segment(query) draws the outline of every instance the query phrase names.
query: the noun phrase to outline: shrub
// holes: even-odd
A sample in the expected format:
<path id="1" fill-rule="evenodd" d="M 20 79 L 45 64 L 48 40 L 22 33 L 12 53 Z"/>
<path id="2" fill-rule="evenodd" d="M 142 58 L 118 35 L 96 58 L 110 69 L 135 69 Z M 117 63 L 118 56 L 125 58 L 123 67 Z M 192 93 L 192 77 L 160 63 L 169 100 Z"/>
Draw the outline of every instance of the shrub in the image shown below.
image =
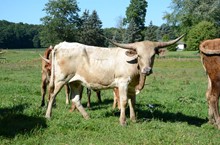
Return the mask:
<path id="1" fill-rule="evenodd" d="M 207 39 L 211 39 L 215 37 L 216 37 L 217 33 L 217 29 L 214 24 L 214 23 L 209 22 L 205 21 L 203 21 L 194 26 L 192 28 L 188 35 L 187 42 L 187 46 L 186 50 L 198 50 L 200 42 Z"/>

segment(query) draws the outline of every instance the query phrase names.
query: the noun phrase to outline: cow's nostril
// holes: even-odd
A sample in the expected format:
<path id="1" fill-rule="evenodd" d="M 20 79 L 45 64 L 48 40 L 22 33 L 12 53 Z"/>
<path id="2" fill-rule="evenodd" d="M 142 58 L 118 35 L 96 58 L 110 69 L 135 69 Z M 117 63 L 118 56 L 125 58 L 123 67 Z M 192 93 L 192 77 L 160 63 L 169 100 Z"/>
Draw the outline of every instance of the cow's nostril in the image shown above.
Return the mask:
<path id="1" fill-rule="evenodd" d="M 144 73 L 148 75 L 152 73 L 152 68 L 150 67 L 145 67 L 142 71 L 142 73 Z"/>

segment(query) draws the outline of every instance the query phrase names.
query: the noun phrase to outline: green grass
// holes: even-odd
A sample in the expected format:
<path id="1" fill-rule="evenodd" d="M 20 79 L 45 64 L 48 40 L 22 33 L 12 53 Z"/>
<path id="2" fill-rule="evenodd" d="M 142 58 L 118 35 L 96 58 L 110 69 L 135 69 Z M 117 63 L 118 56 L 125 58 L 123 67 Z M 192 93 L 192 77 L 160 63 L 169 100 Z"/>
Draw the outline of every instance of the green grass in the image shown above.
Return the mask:
<path id="1" fill-rule="evenodd" d="M 147 78 L 146 85 L 142 92 L 137 97 L 136 109 L 137 123 L 132 123 L 129 119 L 129 108 L 126 113 L 128 125 L 125 127 L 119 126 L 119 110 L 112 110 L 113 96 L 112 90 L 101 91 L 103 103 L 97 104 L 95 93 L 92 93 L 92 109 L 86 109 L 92 118 L 85 121 L 78 111 L 70 113 L 69 110 L 70 106 L 65 104 L 65 95 L 63 90 L 57 95 L 57 105 L 53 110 L 53 116 L 49 121 L 44 118 L 46 108 L 40 108 L 41 98 L 40 93 L 41 71 L 41 61 L 38 53 L 43 54 L 43 50 L 8 50 L 4 55 L 6 62 L 0 62 L 0 135 L 0 144 L 25 144 L 29 145 L 38 144 L 60 145 L 73 144 L 96 144 L 100 145 L 107 144 L 133 144 L 168 144 L 196 144 L 200 145 L 215 144 L 219 144 L 220 140 L 219 130 L 207 123 L 207 105 L 205 96 L 205 92 L 207 87 L 207 79 L 201 64 L 199 56 L 196 52 L 167 52 L 166 58 L 156 58 L 153 74 Z M 82 102 L 85 107 L 87 99 L 84 91 Z"/>

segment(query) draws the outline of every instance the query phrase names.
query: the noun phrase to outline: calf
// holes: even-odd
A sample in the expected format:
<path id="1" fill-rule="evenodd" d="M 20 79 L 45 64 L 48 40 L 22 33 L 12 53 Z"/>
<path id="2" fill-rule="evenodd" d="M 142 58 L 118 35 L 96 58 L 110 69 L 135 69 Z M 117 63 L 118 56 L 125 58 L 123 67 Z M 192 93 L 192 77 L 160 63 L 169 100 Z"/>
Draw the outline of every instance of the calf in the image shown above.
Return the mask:
<path id="1" fill-rule="evenodd" d="M 42 95 L 41 105 L 42 107 L 45 106 L 45 98 L 47 87 L 48 86 L 51 73 L 51 66 L 50 62 L 46 61 L 43 58 L 42 60 L 42 69 L 41 74 L 42 72 L 41 76 L 42 80 L 41 78 L 41 97 Z M 51 51 L 52 51 L 52 46 L 51 46 L 45 50 L 44 54 L 44 58 L 45 58 L 49 59 Z M 67 104 L 69 104 L 69 96 L 70 90 L 67 84 L 66 86 L 65 84 L 66 103 Z M 50 95 L 49 94 L 50 94 L 49 92 L 48 94 L 48 101 L 50 97 Z"/>
<path id="2" fill-rule="evenodd" d="M 220 85 L 220 39 L 214 39 L 212 40 L 207 40 L 201 43 L 199 49 L 200 47 L 200 54 L 202 63 L 205 70 L 207 74 L 208 78 L 208 87 L 206 92 L 206 96 L 208 104 L 208 115 L 209 121 L 211 124 L 215 124 L 220 130 L 220 124 L 219 105 Z"/>

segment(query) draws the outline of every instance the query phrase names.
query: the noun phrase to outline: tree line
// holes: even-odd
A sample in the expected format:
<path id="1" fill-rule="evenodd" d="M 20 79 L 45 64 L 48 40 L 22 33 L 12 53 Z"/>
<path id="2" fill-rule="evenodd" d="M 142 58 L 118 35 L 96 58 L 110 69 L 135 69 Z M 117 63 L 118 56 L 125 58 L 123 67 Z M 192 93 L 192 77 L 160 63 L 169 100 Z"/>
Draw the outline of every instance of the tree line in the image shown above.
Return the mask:
<path id="1" fill-rule="evenodd" d="M 107 47 L 110 45 L 102 35 L 121 43 L 127 43 L 144 40 L 159 41 L 166 41 L 175 38 L 183 33 L 187 34 L 183 41 L 187 44 L 187 50 L 198 50 L 199 43 L 203 40 L 218 37 L 220 36 L 220 32 L 218 30 L 220 27 L 220 16 L 218 15 L 220 11 L 220 4 L 219 0 L 198 0 L 194 1 L 188 0 L 172 0 L 170 6 L 171 12 L 164 15 L 164 19 L 168 21 L 160 26 L 156 26 L 151 22 L 146 27 L 145 22 L 145 18 L 147 18 L 147 10 L 148 4 L 146 0 L 130 0 L 130 3 L 126 10 L 126 16 L 119 19 L 116 27 L 108 28 L 102 28 L 102 22 L 99 17 L 97 12 L 94 10 L 91 12 L 87 10 L 84 11 L 81 16 L 79 15 L 80 9 L 77 4 L 77 0 L 50 0 L 45 6 L 44 10 L 47 15 L 41 19 L 42 23 L 41 25 L 35 25 L 20 23 L 14 23 L 3 20 L 0 21 L 0 48 L 36 48 L 47 47 L 51 45 L 54 45 L 62 41 L 77 42 L 89 45 L 102 46 Z M 175 47 L 169 47 L 168 50 L 175 50 Z"/>
<path id="2" fill-rule="evenodd" d="M 0 48 L 34 48 L 41 47 L 40 41 L 39 38 L 39 33 L 42 27 L 41 25 L 33 25 L 21 23 L 14 23 L 3 20 L 1 20 L 0 23 L 0 34 L 1 32 L 0 39 Z"/>

